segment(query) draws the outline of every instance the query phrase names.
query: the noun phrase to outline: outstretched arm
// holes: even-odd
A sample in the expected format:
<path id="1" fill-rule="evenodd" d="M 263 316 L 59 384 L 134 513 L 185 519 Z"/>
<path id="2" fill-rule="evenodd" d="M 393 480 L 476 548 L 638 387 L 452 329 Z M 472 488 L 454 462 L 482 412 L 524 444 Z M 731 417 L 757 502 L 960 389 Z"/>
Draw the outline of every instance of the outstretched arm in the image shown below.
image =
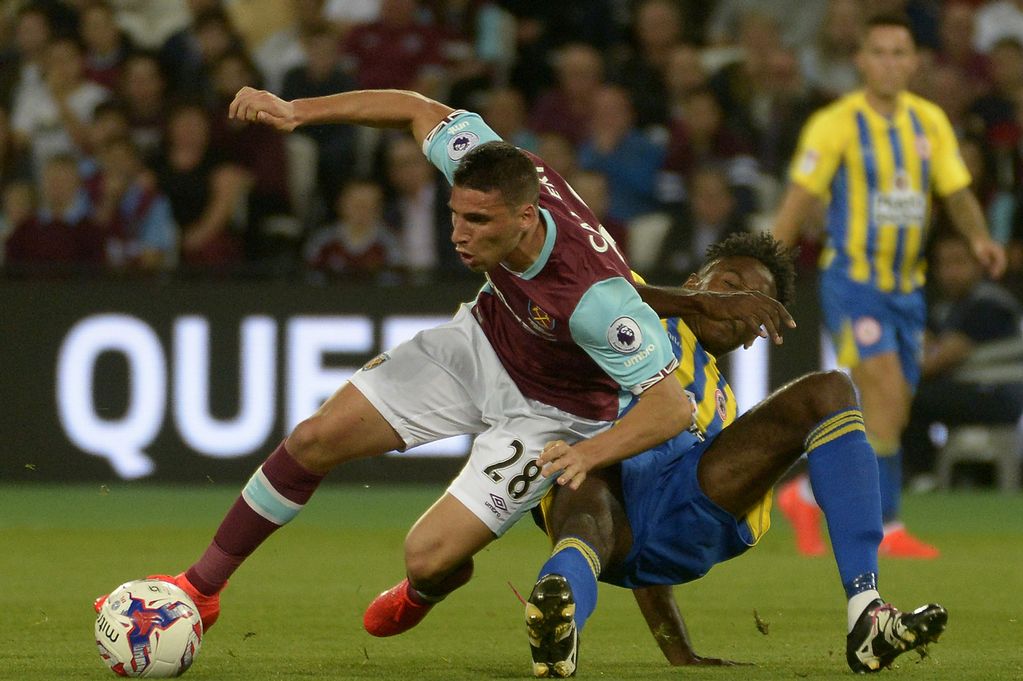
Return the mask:
<path id="1" fill-rule="evenodd" d="M 781 344 L 784 330 L 797 327 L 795 321 L 780 302 L 758 291 L 744 291 L 724 292 L 700 291 L 679 287 L 659 287 L 636 284 L 640 297 L 662 318 L 673 317 L 701 317 L 716 322 L 738 321 L 760 337 L 771 339 L 775 344 Z"/>
<path id="2" fill-rule="evenodd" d="M 347 92 L 319 97 L 287 101 L 265 90 L 257 90 L 247 86 L 238 91 L 229 108 L 229 118 L 266 124 L 288 133 L 301 125 L 336 123 L 355 124 L 381 128 L 397 128 L 409 130 L 420 145 L 432 129 L 454 110 L 449 107 L 412 91 L 394 90 L 368 90 Z"/>
<path id="3" fill-rule="evenodd" d="M 696 654 L 689 640 L 684 620 L 680 612 L 671 586 L 652 586 L 633 589 L 633 594 L 650 630 L 666 659 L 672 666 L 698 665 L 719 666 L 741 664 L 729 660 L 702 657 Z"/>

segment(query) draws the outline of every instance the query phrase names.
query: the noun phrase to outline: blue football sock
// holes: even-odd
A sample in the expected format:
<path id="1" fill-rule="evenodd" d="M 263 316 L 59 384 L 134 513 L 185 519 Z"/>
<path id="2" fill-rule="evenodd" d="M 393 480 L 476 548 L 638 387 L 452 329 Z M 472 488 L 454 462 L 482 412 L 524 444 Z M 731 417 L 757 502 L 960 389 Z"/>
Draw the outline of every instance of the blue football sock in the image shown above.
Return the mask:
<path id="1" fill-rule="evenodd" d="M 600 560 L 593 548 L 581 539 L 573 536 L 562 539 L 555 546 L 551 556 L 542 567 L 538 575 L 538 579 L 550 574 L 557 574 L 565 577 L 571 588 L 576 605 L 575 620 L 577 629 L 581 631 L 586 621 L 595 608 L 597 599 L 597 578 L 600 572 Z"/>
<path id="2" fill-rule="evenodd" d="M 885 452 L 881 446 L 874 446 L 877 453 L 883 522 L 887 524 L 898 520 L 900 509 L 902 481 L 902 452 L 900 448 Z"/>
<path id="3" fill-rule="evenodd" d="M 859 409 L 848 409 L 833 414 L 824 420 L 811 432 L 806 441 L 809 476 L 814 495 L 824 514 L 840 576 L 848 598 L 860 591 L 878 572 L 877 549 L 883 535 L 877 459 L 865 436 L 862 414 Z"/>

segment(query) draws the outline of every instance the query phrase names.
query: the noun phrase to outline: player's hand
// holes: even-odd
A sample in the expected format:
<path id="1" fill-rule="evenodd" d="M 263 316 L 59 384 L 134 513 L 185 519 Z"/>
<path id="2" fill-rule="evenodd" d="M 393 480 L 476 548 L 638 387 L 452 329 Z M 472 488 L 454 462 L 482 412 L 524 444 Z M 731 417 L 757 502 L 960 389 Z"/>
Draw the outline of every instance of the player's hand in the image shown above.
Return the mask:
<path id="1" fill-rule="evenodd" d="M 557 476 L 556 480 L 557 484 L 569 487 L 574 490 L 578 489 L 586 477 L 588 471 L 592 467 L 583 453 L 563 441 L 559 440 L 547 443 L 538 460 L 541 467 L 541 472 L 544 477 Z"/>
<path id="2" fill-rule="evenodd" d="M 984 236 L 973 240 L 971 246 L 974 254 L 978 260 L 992 278 L 1000 278 L 1004 272 L 1006 267 L 1006 257 L 1004 249 L 1000 243 L 989 237 Z"/>
<path id="3" fill-rule="evenodd" d="M 265 90 L 257 90 L 249 86 L 245 86 L 239 90 L 229 107 L 229 118 L 243 121 L 263 123 L 285 132 L 290 132 L 298 126 L 293 104 Z"/>
<path id="4" fill-rule="evenodd" d="M 782 303 L 759 291 L 748 290 L 744 291 L 724 292 L 701 291 L 701 313 L 709 319 L 717 321 L 738 321 L 758 336 L 770 340 L 779 345 L 783 343 L 782 333 L 787 329 L 796 327 L 796 323 Z M 749 348 L 751 341 L 743 346 Z"/>

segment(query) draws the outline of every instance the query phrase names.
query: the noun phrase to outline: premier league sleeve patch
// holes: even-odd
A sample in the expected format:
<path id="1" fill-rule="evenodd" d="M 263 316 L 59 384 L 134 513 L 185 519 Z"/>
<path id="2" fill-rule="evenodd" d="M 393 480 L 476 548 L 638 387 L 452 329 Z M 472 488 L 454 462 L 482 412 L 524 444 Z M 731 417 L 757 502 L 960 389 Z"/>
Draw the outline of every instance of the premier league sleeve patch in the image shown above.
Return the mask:
<path id="1" fill-rule="evenodd" d="M 458 161 L 463 157 L 474 147 L 479 143 L 480 138 L 476 133 L 470 130 L 465 130 L 452 136 L 447 145 L 447 155 L 453 161 Z"/>
<path id="2" fill-rule="evenodd" d="M 623 316 L 614 320 L 607 331 L 607 340 L 611 348 L 622 354 L 630 354 L 635 352 L 643 346 L 643 336 L 639 324 L 629 316 Z"/>

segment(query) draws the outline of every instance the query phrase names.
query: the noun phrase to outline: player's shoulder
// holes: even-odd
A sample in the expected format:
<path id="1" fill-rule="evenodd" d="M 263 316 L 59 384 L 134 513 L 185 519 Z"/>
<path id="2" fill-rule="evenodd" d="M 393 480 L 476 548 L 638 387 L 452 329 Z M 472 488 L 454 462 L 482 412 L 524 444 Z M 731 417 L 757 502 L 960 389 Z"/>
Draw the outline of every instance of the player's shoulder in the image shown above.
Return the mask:
<path id="1" fill-rule="evenodd" d="M 926 126 L 935 124 L 946 123 L 948 119 L 943 109 L 936 103 L 916 94 L 907 91 L 903 95 L 906 106 L 912 111 L 921 117 L 921 123 Z"/>
<path id="2" fill-rule="evenodd" d="M 852 132 L 855 128 L 856 113 L 862 109 L 863 103 L 863 97 L 861 92 L 857 91 L 845 95 L 815 111 L 808 120 L 805 128 L 813 135 L 835 142 L 839 141 Z"/>

